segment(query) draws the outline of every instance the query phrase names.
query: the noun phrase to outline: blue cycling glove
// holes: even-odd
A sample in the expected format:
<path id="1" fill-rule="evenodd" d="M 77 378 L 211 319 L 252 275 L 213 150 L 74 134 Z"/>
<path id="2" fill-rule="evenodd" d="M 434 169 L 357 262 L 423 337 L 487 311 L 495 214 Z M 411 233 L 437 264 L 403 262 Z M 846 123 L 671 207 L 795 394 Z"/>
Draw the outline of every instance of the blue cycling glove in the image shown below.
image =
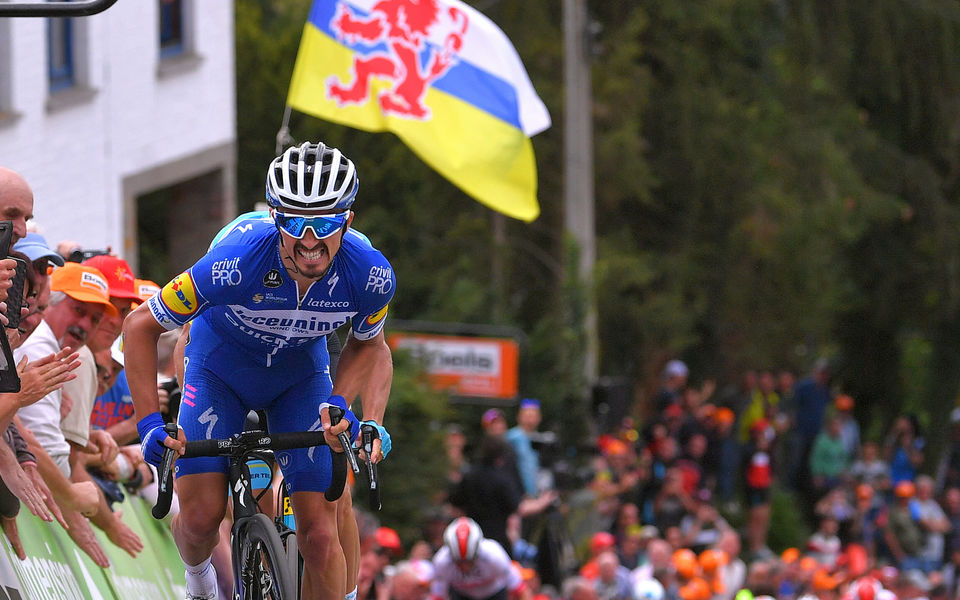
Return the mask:
<path id="1" fill-rule="evenodd" d="M 391 436 L 383 426 L 372 420 L 366 420 L 361 425 L 373 427 L 377 432 L 377 434 L 381 441 L 381 451 L 384 459 L 392 448 Z"/>
<path id="2" fill-rule="evenodd" d="M 163 442 L 169 436 L 164 429 L 164 420 L 159 412 L 154 412 L 141 419 L 137 424 L 138 433 L 141 440 L 141 452 L 145 461 L 155 467 L 159 467 L 166 447 Z"/>
<path id="3" fill-rule="evenodd" d="M 343 418 L 349 422 L 349 432 L 350 442 L 354 441 L 359 433 L 360 423 L 355 414 L 348 408 L 344 397 L 337 395 L 331 395 L 326 402 L 321 403 L 319 407 L 320 412 L 324 408 L 335 406 L 344 410 L 344 414 Z"/>

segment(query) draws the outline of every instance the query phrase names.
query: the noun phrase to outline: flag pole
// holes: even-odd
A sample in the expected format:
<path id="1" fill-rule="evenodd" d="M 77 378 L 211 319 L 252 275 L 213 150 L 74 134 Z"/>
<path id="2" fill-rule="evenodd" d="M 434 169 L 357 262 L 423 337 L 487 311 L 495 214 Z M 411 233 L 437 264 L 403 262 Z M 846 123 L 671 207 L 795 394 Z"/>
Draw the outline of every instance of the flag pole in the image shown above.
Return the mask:
<path id="1" fill-rule="evenodd" d="M 285 108 L 280 129 L 278 131 L 276 137 L 276 148 L 275 153 L 278 155 L 288 146 L 295 142 L 294 138 L 290 135 L 289 127 L 288 126 L 291 113 L 291 108 L 288 103 Z"/>

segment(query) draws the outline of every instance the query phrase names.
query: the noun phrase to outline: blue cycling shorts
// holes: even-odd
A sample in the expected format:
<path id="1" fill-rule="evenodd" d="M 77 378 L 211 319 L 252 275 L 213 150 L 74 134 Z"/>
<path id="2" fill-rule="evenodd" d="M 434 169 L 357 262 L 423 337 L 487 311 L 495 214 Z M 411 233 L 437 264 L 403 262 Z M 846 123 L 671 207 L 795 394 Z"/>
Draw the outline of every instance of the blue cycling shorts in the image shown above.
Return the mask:
<path id="1" fill-rule="evenodd" d="M 193 321 L 185 351 L 185 374 L 178 422 L 189 440 L 227 438 L 243 430 L 247 414 L 251 410 L 265 410 L 269 432 L 274 433 L 320 429 L 319 405 L 329 397 L 332 387 L 324 338 L 298 352 L 290 353 L 268 367 L 263 366 L 262 358 L 258 359 L 216 334 L 201 318 Z M 290 492 L 303 491 L 324 492 L 331 482 L 331 460 L 329 448 L 321 446 L 316 448 L 279 451 L 275 454 Z M 228 461 L 227 457 L 199 457 L 176 460 L 176 476 L 200 473 L 218 472 L 227 473 Z"/>

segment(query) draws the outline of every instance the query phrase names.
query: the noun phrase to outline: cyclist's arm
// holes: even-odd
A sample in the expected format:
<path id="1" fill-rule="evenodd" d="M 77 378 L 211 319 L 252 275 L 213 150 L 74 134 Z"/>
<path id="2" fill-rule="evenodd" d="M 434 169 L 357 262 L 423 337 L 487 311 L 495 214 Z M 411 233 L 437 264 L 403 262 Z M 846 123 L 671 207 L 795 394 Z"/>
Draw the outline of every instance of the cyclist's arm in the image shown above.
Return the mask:
<path id="1" fill-rule="evenodd" d="M 359 340 L 350 333 L 341 355 L 336 380 L 334 384 L 333 394 L 343 396 L 349 405 L 359 394 L 362 400 L 363 418 L 382 424 L 391 386 L 393 371 L 392 354 L 382 331 L 369 340 Z"/>
<path id="2" fill-rule="evenodd" d="M 148 303 L 144 303 L 128 315 L 124 322 L 123 333 L 126 373 L 136 417 L 138 421 L 151 414 L 159 411 L 159 399 L 156 374 L 158 366 L 157 345 L 160 335 L 167 330 L 154 318 L 149 309 Z"/>

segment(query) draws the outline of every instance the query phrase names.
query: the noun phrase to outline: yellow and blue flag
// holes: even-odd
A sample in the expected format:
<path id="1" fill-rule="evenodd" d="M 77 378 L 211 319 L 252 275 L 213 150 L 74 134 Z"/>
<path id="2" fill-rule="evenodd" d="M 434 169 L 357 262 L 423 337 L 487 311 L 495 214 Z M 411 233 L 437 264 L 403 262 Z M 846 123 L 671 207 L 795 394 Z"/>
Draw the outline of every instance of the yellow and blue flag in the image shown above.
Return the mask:
<path id="1" fill-rule="evenodd" d="M 287 105 L 302 112 L 367 131 L 393 131 L 426 162 L 468 194 L 493 209 L 526 222 L 538 217 L 536 166 L 530 136 L 550 127 L 550 116 L 535 91 L 517 53 L 505 34 L 490 19 L 459 0 L 315 0 L 305 27 L 288 94 Z"/>

